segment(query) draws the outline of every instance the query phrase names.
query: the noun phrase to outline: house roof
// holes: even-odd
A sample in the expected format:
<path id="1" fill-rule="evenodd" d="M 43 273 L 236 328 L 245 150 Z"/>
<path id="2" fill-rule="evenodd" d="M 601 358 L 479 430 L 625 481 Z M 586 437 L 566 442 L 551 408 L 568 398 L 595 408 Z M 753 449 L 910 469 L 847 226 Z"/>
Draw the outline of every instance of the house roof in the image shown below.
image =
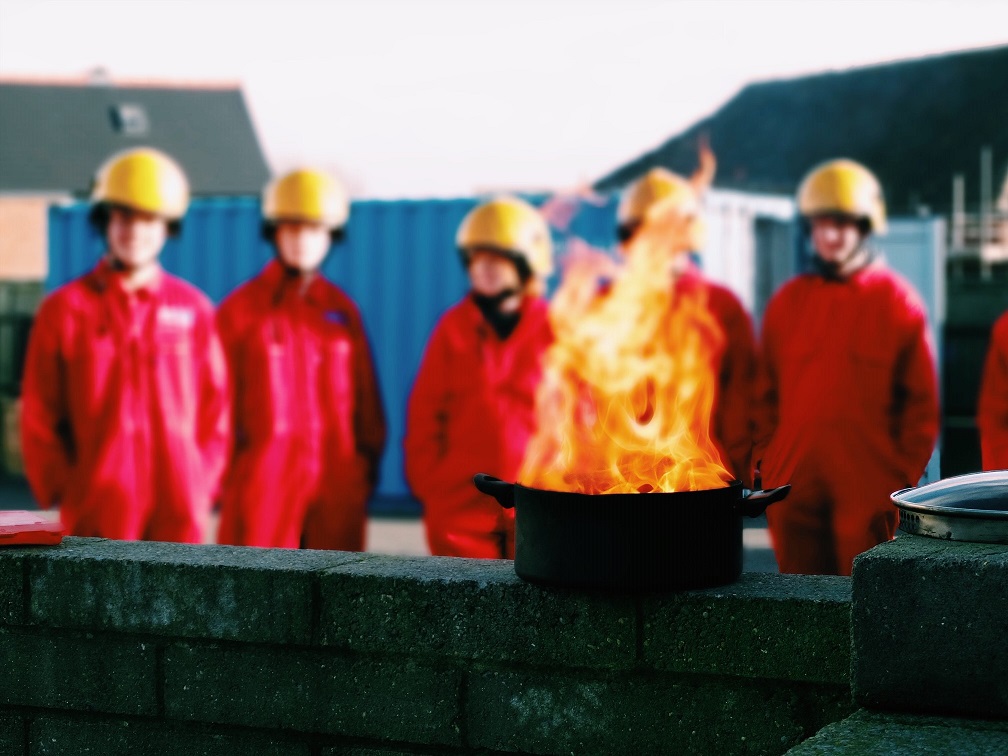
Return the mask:
<path id="1" fill-rule="evenodd" d="M 719 162 L 715 187 L 791 195 L 806 172 L 817 163 L 835 157 L 849 157 L 870 166 L 882 182 L 890 212 L 898 214 L 916 213 L 922 204 L 937 212 L 947 212 L 951 206 L 953 175 L 965 174 L 967 207 L 975 207 L 979 200 L 981 148 L 991 147 L 993 158 L 992 190 L 995 200 L 1008 170 L 1008 45 L 783 80 L 749 84 L 714 114 L 595 182 L 598 190 L 617 190 L 656 165 L 689 175 L 697 164 L 697 140 L 706 133 Z"/>
<path id="2" fill-rule="evenodd" d="M 110 155 L 133 146 L 154 146 L 171 155 L 184 167 L 195 195 L 237 195 L 258 193 L 270 174 L 239 85 L 194 86 L 138 84 L 130 85 L 53 83 L 0 80 L 0 192 L 66 192 L 78 194 L 87 192 L 96 169 Z"/>

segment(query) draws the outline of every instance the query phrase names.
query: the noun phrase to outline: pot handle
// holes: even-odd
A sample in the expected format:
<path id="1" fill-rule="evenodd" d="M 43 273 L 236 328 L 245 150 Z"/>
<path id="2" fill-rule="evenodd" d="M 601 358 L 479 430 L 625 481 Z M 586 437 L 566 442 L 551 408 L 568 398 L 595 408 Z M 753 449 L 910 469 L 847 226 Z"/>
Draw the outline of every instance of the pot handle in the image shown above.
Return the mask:
<path id="1" fill-rule="evenodd" d="M 782 486 L 768 490 L 757 490 L 751 492 L 735 505 L 738 514 L 750 517 L 756 517 L 762 514 L 770 504 L 784 499 L 788 494 L 791 488 L 790 483 Z"/>
<path id="2" fill-rule="evenodd" d="M 481 492 L 495 498 L 502 507 L 506 509 L 510 509 L 514 507 L 514 485 L 486 474 L 478 473 L 473 478 L 474 485 Z"/>

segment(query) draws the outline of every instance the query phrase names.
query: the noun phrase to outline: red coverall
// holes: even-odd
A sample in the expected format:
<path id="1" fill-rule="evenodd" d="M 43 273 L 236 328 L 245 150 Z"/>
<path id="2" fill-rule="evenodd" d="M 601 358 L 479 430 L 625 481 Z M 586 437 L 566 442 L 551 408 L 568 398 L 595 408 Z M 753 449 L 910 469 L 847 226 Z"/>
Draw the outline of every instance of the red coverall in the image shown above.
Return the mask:
<path id="1" fill-rule="evenodd" d="M 731 472 L 747 486 L 751 483 L 752 423 L 752 394 L 756 368 L 756 346 L 752 321 L 735 294 L 725 287 L 705 279 L 695 266 L 691 266 L 679 276 L 675 285 L 677 293 L 696 291 L 706 292 L 708 308 L 721 328 L 725 338 L 723 347 L 717 358 L 719 367 L 718 386 L 711 417 L 711 435 Z"/>
<path id="2" fill-rule="evenodd" d="M 765 487 L 792 483 L 790 497 L 766 510 L 780 572 L 850 575 L 854 556 L 893 537 L 898 515 L 888 496 L 895 490 L 917 484 L 935 447 L 939 420 L 936 371 L 928 336 L 926 310 L 912 287 L 877 261 L 841 282 L 816 275 L 802 275 L 786 283 L 770 301 L 763 322 L 760 379 L 757 391 L 757 427 L 754 461 L 762 460 L 762 476 Z"/>
<path id="3" fill-rule="evenodd" d="M 385 418 L 369 345 L 358 310 L 350 298 L 336 286 L 317 274 L 307 284 L 302 277 L 289 275 L 277 261 L 271 261 L 261 273 L 228 296 L 218 309 L 218 326 L 230 366 L 235 437 L 232 463 L 225 478 L 218 541 L 225 544 L 360 551 L 364 548 L 367 503 L 375 484 L 386 435 Z"/>
<path id="4" fill-rule="evenodd" d="M 212 305 L 204 295 L 188 284 L 162 271 L 149 286 L 129 294 L 111 267 L 104 260 L 91 272 L 56 291 L 41 304 L 30 338 L 23 384 L 22 442 L 27 475 L 38 502 L 44 507 L 59 505 L 64 530 L 72 535 L 199 543 L 226 459 L 229 425 L 225 360 L 214 326 Z"/>
<path id="5" fill-rule="evenodd" d="M 469 296 L 444 314 L 431 336 L 409 399 L 404 451 L 406 479 L 423 506 L 428 542 L 433 555 L 485 558 L 514 557 L 514 510 L 504 510 L 495 500 L 475 490 L 472 476 L 481 471 L 508 481 L 516 481 L 527 445 L 535 431 L 535 396 L 542 373 L 542 358 L 552 339 L 545 300 L 529 297 L 522 304 L 520 322 L 506 340 L 501 341 Z"/>
<path id="6" fill-rule="evenodd" d="M 1004 313 L 996 322 L 993 328 L 984 368 L 978 400 L 977 421 L 980 437 L 983 471 L 1008 469 L 1008 313 Z"/>

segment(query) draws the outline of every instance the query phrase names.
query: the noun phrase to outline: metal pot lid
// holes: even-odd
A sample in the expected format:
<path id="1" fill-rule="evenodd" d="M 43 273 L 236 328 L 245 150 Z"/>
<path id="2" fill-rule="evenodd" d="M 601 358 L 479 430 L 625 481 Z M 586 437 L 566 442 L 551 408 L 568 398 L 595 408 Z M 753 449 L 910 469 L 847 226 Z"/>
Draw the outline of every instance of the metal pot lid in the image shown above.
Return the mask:
<path id="1" fill-rule="evenodd" d="M 891 501 L 902 510 L 926 515 L 933 514 L 956 518 L 979 519 L 1008 524 L 1008 470 L 1002 470 L 956 476 L 919 487 L 903 489 L 891 494 Z"/>
<path id="2" fill-rule="evenodd" d="M 956 476 L 917 488 L 902 489 L 891 494 L 891 500 L 900 510 L 899 529 L 908 533 L 946 540 L 985 543 L 1008 544 L 1008 470 Z"/>

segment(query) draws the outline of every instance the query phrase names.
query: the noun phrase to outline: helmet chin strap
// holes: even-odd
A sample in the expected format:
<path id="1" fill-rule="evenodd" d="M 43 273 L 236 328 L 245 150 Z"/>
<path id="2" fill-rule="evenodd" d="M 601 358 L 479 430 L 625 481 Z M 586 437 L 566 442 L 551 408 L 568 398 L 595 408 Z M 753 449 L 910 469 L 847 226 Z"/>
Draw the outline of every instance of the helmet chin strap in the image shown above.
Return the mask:
<path id="1" fill-rule="evenodd" d="M 133 269 L 124 263 L 109 250 L 106 253 L 105 257 L 106 261 L 112 269 L 118 272 L 128 272 Z"/>
<path id="2" fill-rule="evenodd" d="M 281 266 L 287 275 L 292 278 L 300 277 L 309 280 L 315 276 L 319 271 L 324 258 L 319 265 L 314 268 L 307 270 L 301 268 L 290 264 L 285 261 L 277 248 L 274 254 L 277 261 Z"/>
<path id="3" fill-rule="evenodd" d="M 483 295 L 473 291 L 473 297 L 479 302 L 494 309 L 499 309 L 502 304 L 513 297 L 521 293 L 520 289 L 514 288 L 506 288 L 494 295 Z"/>
<path id="4" fill-rule="evenodd" d="M 502 310 L 502 305 L 507 301 L 517 296 L 522 292 L 518 289 L 510 288 L 493 295 L 483 295 L 473 291 L 469 294 L 488 324 L 494 329 L 500 339 L 507 339 L 514 330 L 521 317 L 520 307 L 513 310 Z"/>
<path id="5" fill-rule="evenodd" d="M 124 287 L 128 290 L 140 288 L 153 279 L 160 267 L 158 257 L 139 267 L 128 265 L 116 256 L 110 250 L 105 253 L 105 259 L 111 269 L 121 275 Z"/>
<path id="6" fill-rule="evenodd" d="M 818 273 L 825 278 L 832 280 L 845 280 L 868 265 L 874 257 L 871 249 L 863 241 L 842 260 L 834 261 L 825 260 L 817 253 L 813 255 L 813 263 Z"/>

